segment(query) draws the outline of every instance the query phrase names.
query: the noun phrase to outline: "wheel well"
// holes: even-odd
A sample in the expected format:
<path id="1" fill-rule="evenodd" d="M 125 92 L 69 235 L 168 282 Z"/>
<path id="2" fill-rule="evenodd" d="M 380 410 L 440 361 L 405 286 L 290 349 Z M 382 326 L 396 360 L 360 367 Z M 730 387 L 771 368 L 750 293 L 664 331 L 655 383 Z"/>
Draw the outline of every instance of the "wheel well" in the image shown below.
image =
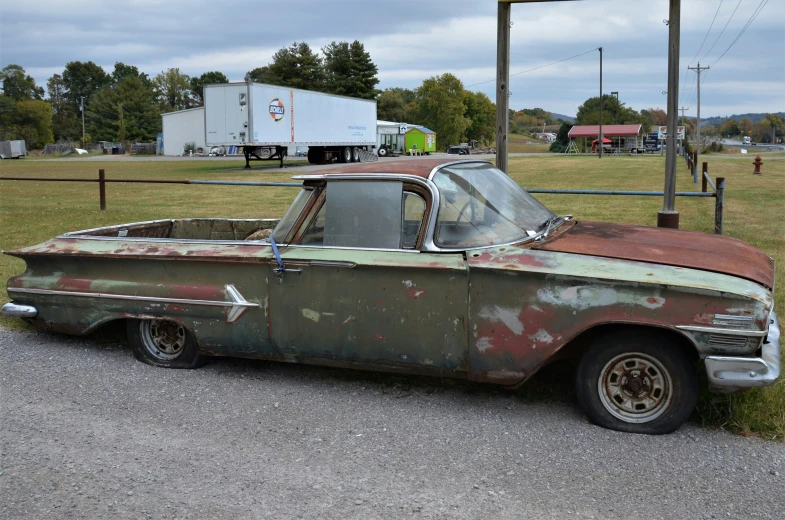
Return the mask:
<path id="1" fill-rule="evenodd" d="M 548 364 L 561 360 L 572 360 L 577 361 L 596 339 L 604 335 L 621 331 L 639 331 L 650 336 L 654 335 L 665 338 L 682 347 L 689 357 L 696 362 L 699 358 L 698 352 L 693 343 L 684 335 L 674 330 L 662 327 L 646 325 L 615 323 L 611 323 L 593 326 L 583 331 L 573 338 L 549 359 Z"/>

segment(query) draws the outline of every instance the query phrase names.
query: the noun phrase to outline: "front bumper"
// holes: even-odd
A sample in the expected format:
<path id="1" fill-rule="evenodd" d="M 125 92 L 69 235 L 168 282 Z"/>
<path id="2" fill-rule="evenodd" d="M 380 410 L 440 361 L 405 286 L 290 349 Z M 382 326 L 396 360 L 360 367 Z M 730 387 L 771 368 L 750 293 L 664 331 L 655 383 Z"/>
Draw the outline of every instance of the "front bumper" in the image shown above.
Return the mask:
<path id="1" fill-rule="evenodd" d="M 772 311 L 770 318 L 768 333 L 761 348 L 761 357 L 756 358 L 721 356 L 706 356 L 705 363 L 710 387 L 715 391 L 724 392 L 731 392 L 751 388 L 771 385 L 777 380 L 780 374 L 781 357 L 780 352 L 780 331 L 777 315 Z"/>
<path id="2" fill-rule="evenodd" d="M 12 302 L 8 302 L 2 306 L 1 312 L 4 316 L 9 317 L 24 318 L 35 317 L 37 313 L 37 308 L 27 305 L 20 305 Z"/>

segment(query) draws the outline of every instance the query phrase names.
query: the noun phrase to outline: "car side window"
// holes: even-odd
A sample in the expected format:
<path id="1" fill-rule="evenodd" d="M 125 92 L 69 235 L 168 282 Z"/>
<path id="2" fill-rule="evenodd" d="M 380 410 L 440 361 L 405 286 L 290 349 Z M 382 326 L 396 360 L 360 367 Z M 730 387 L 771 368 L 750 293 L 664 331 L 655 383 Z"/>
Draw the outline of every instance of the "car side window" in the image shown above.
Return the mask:
<path id="1" fill-rule="evenodd" d="M 424 198 L 420 195 L 416 193 L 405 191 L 403 194 L 402 224 L 401 249 L 415 249 L 422 230 L 423 220 L 426 209 L 426 203 Z"/>
<path id="2" fill-rule="evenodd" d="M 300 241 L 300 245 L 307 245 L 320 246 L 324 245 L 324 235 L 326 208 L 327 204 L 325 198 L 325 201 L 303 234 Z"/>

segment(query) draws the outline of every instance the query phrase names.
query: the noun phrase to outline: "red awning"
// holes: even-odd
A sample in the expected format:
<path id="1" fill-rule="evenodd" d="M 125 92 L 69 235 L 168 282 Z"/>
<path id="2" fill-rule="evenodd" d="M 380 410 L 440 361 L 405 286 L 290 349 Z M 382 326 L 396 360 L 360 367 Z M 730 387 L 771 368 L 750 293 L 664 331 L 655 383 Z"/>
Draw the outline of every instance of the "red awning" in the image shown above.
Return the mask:
<path id="1" fill-rule="evenodd" d="M 609 143 L 613 142 L 611 140 L 606 138 L 603 135 L 603 144 Z M 596 145 L 598 139 L 594 139 L 592 142 L 592 145 Z"/>
<path id="2" fill-rule="evenodd" d="M 625 124 L 623 125 L 603 125 L 602 131 L 603 136 L 618 137 L 630 137 L 639 136 L 642 124 Z M 571 128 L 568 135 L 570 138 L 595 137 L 599 136 L 599 125 L 576 125 Z"/>

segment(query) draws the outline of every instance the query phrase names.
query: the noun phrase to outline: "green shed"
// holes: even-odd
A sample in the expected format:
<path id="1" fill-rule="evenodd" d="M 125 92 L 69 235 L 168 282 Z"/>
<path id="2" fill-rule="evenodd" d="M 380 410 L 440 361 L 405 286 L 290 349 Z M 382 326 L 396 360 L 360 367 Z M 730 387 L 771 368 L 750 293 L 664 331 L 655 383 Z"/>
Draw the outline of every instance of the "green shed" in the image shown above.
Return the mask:
<path id="1" fill-rule="evenodd" d="M 422 127 L 413 127 L 408 130 L 405 135 L 405 151 L 407 152 L 412 149 L 416 149 L 426 154 L 436 151 L 436 133 L 428 128 L 420 126 Z"/>

